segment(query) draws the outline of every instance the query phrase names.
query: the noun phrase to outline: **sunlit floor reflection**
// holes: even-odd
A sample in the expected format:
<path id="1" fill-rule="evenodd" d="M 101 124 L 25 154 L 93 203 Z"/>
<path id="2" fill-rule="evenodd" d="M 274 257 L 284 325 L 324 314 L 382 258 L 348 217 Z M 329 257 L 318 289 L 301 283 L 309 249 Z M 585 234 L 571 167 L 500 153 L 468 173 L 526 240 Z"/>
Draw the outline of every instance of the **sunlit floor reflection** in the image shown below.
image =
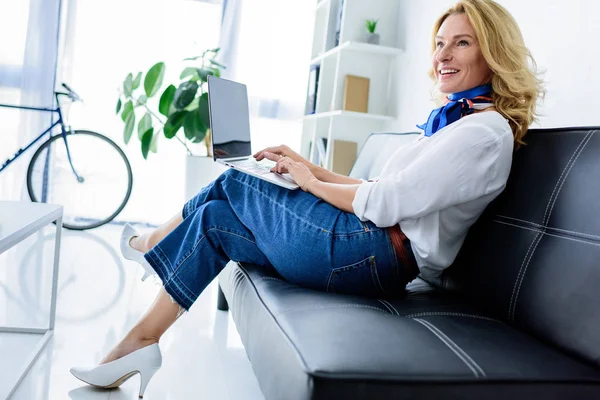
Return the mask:
<path id="1" fill-rule="evenodd" d="M 159 288 L 159 281 L 150 279 L 141 283 L 142 268 L 120 257 L 118 249 L 120 226 L 105 226 L 89 232 L 63 231 L 58 287 L 56 326 L 54 335 L 13 396 L 13 400 L 50 399 L 137 399 L 139 376 L 132 377 L 118 389 L 104 390 L 91 387 L 74 378 L 69 372 L 70 366 L 93 364 L 99 361 L 133 325 L 152 302 Z M 160 344 L 163 355 L 163 366 L 150 383 L 145 394 L 144 399 L 263 399 L 249 362 L 229 313 L 216 310 L 216 280 L 205 291 L 190 310 L 163 337 Z M 19 318 L 33 326 L 43 324 L 48 313 L 46 305 L 36 294 L 48 292 L 42 279 L 49 279 L 41 270 L 50 268 L 54 238 L 51 227 L 27 242 L 12 257 L 19 262 L 12 266 L 16 273 L 0 275 L 0 314 L 7 318 Z"/>

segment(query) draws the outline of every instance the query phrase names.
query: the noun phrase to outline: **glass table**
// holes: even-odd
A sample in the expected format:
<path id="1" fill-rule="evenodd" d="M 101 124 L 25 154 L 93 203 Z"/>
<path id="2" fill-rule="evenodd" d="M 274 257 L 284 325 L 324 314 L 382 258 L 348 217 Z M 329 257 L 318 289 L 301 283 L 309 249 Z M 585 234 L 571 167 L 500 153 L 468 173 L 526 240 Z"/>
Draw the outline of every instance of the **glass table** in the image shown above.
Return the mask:
<path id="1" fill-rule="evenodd" d="M 63 211 L 63 206 L 39 203 L 8 201 L 0 201 L 0 255 L 26 239 L 52 222 L 56 222 L 56 230 L 52 279 L 50 312 L 47 328 L 35 328 L 19 326 L 0 326 L 0 333 L 39 335 L 39 339 L 23 361 L 16 360 L 13 365 L 18 368 L 16 381 L 7 382 L 0 376 L 0 388 L 9 390 L 7 398 L 11 397 L 52 336 L 54 329 L 56 309 L 57 284 Z"/>

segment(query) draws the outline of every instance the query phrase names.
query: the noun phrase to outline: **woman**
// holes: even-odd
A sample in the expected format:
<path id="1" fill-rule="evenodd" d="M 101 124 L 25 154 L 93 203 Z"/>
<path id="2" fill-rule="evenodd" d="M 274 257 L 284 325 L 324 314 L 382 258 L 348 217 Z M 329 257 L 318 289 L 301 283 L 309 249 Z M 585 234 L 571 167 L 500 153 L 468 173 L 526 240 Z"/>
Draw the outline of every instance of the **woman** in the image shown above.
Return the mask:
<path id="1" fill-rule="evenodd" d="M 139 262 L 146 270 L 145 277 L 156 272 L 164 284 L 153 305 L 127 335 L 96 367 L 70 369 L 74 375 L 85 382 L 102 387 L 115 387 L 139 371 L 141 376 L 140 398 L 152 376 L 161 365 L 158 340 L 230 260 L 259 264 L 297 285 L 319 290 L 379 297 L 398 295 L 419 272 L 423 277 L 434 279 L 454 260 L 469 228 L 493 199 L 504 189 L 510 169 L 514 144 L 518 147 L 534 118 L 537 97 L 542 93 L 541 85 L 528 61 L 533 59 L 524 45 L 518 26 L 505 9 L 490 0 L 462 0 L 440 17 L 434 26 L 431 76 L 440 94 L 448 94 L 445 105 L 433 111 L 423 127 L 425 133 L 413 142 L 398 149 L 386 163 L 379 178 L 366 181 L 338 175 L 312 164 L 284 145 L 265 149 L 255 154 L 257 161 L 265 158 L 276 161 L 274 172 L 288 172 L 303 190 L 291 191 L 234 170 L 228 170 L 183 206 L 183 211 L 150 234 L 139 235 L 128 226 L 123 233 L 122 250 L 125 257 Z"/>

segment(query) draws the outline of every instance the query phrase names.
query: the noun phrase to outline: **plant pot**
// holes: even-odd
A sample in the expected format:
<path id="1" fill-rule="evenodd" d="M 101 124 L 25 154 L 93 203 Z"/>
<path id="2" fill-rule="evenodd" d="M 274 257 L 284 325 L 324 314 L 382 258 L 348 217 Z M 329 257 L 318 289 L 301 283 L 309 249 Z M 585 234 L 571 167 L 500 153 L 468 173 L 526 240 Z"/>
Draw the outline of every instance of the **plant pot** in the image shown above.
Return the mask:
<path id="1" fill-rule="evenodd" d="M 214 161 L 213 157 L 199 156 L 190 156 L 188 155 L 186 159 L 185 180 L 185 200 L 186 202 L 193 197 L 203 188 L 213 181 L 229 167 L 227 167 Z"/>
<path id="2" fill-rule="evenodd" d="M 368 32 L 365 37 L 366 41 L 366 43 L 377 45 L 380 43 L 380 35 L 376 33 L 372 33 Z"/>
<path id="3" fill-rule="evenodd" d="M 205 137 L 203 141 L 207 151 L 207 155 L 208 157 L 212 157 L 213 156 L 212 151 L 212 133 L 210 128 L 208 128 Z"/>

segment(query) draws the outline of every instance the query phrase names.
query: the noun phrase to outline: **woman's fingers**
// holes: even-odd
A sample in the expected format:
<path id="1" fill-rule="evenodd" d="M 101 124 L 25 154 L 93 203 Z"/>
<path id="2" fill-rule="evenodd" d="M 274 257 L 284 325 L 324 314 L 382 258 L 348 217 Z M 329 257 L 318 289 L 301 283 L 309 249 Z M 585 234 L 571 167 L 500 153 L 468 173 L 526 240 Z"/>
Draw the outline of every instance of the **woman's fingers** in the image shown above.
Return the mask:
<path id="1" fill-rule="evenodd" d="M 282 157 L 277 156 L 276 164 L 273 168 L 272 170 L 273 172 L 282 173 Z"/>
<path id="2" fill-rule="evenodd" d="M 278 147 L 268 147 L 254 154 L 254 157 L 259 161 L 266 157 L 264 152 L 267 152 L 273 154 L 281 154 L 282 150 L 281 151 L 281 146 L 276 146 Z"/>
<path id="3" fill-rule="evenodd" d="M 273 172 L 281 173 L 285 173 L 289 172 L 289 168 L 288 167 L 293 165 L 293 161 L 289 157 L 285 157 L 285 156 L 281 157 L 277 155 L 278 159 L 276 165 L 270 170 Z"/>
<path id="4" fill-rule="evenodd" d="M 269 160 L 277 162 L 281 160 L 283 156 L 282 154 L 278 154 L 274 152 L 264 151 L 262 154 L 263 157 L 269 159 Z M 257 161 L 260 161 L 258 158 Z"/>

